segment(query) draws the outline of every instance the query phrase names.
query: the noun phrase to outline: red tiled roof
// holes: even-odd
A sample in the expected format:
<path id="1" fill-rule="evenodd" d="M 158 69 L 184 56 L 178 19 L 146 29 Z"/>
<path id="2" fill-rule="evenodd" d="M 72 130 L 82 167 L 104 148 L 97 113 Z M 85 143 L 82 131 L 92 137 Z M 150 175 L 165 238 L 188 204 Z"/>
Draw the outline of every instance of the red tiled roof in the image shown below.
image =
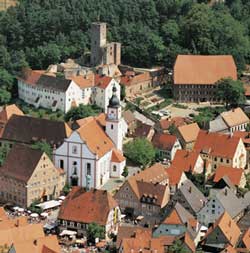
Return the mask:
<path id="1" fill-rule="evenodd" d="M 242 109 L 238 107 L 238 108 L 233 109 L 229 111 L 223 112 L 222 111 L 221 116 L 227 125 L 230 127 L 239 126 L 237 125 L 245 124 L 249 123 L 249 119 L 245 113 L 244 113 Z"/>
<path id="2" fill-rule="evenodd" d="M 193 55 L 178 55 L 174 67 L 174 84 L 184 85 L 187 84 L 195 85 L 196 84 L 203 85 L 214 84 L 221 79 L 230 77 L 235 80 L 237 80 L 237 71 L 235 63 L 233 57 L 230 55 L 215 55 L 211 56 Z"/>
<path id="3" fill-rule="evenodd" d="M 106 225 L 107 219 L 110 211 L 118 206 L 116 202 L 111 195 L 107 191 L 94 189 L 86 192 L 83 188 L 78 187 L 74 187 L 69 194 L 63 202 L 60 209 L 58 218 L 64 220 L 79 222 L 86 223 L 90 223 L 94 222 L 100 225 Z"/>
<path id="4" fill-rule="evenodd" d="M 235 246 L 238 241 L 241 231 L 237 225 L 227 212 L 224 212 L 214 224 L 214 225 L 209 228 L 205 236 L 206 239 L 217 227 L 218 227 L 228 241 L 232 246 Z"/>
<path id="5" fill-rule="evenodd" d="M 250 228 L 247 229 L 242 238 L 242 242 L 243 242 L 246 248 L 246 249 L 250 249 Z"/>
<path id="6" fill-rule="evenodd" d="M 215 175 L 213 181 L 215 182 L 219 182 L 219 180 L 225 176 L 229 176 L 228 177 L 234 185 L 239 186 L 243 173 L 244 175 L 244 170 L 242 169 L 229 167 L 223 166 L 219 166 L 216 170 Z"/>
<path id="7" fill-rule="evenodd" d="M 186 143 L 195 141 L 196 140 L 200 129 L 197 123 L 193 123 L 191 124 L 185 125 L 178 127 L 178 130 L 180 134 Z"/>
<path id="8" fill-rule="evenodd" d="M 86 117 L 88 118 L 81 119 L 80 128 L 76 129 L 79 134 L 82 140 L 85 141 L 88 147 L 93 153 L 99 155 L 97 156 L 101 157 L 109 151 L 113 149 L 114 145 L 110 138 L 107 135 L 103 129 L 98 122 L 96 118 L 92 117 Z"/>
<path id="9" fill-rule="evenodd" d="M 110 83 L 112 80 L 112 78 L 108 76 L 101 76 L 97 74 L 95 76 L 95 85 L 99 87 L 100 88 L 104 89 L 107 88 L 107 87 Z"/>
<path id="10" fill-rule="evenodd" d="M 197 251 L 196 250 L 196 247 L 194 242 L 189 233 L 187 232 L 186 231 L 184 238 L 184 242 L 189 249 L 193 252 Z"/>
<path id="11" fill-rule="evenodd" d="M 188 172 L 190 171 L 193 172 L 197 161 L 199 157 L 199 152 L 195 151 L 181 150 L 177 150 L 176 152 L 173 160 L 172 163 L 173 166 L 178 168 L 183 171 Z"/>
<path id="12" fill-rule="evenodd" d="M 173 147 L 177 140 L 177 137 L 173 135 L 167 134 L 156 133 L 153 137 L 152 142 L 153 146 L 161 150 L 172 150 Z"/>
<path id="13" fill-rule="evenodd" d="M 170 185 L 175 186 L 175 185 L 179 184 L 180 181 L 182 176 L 183 172 L 182 170 L 176 167 L 172 166 L 170 166 L 170 167 L 166 169 L 166 171 L 169 177 L 169 181 Z"/>
<path id="14" fill-rule="evenodd" d="M 16 77 L 20 80 L 21 80 L 30 85 L 36 85 L 37 82 L 42 75 L 46 73 L 44 70 L 29 70 L 31 71 L 27 71 L 24 77 Z"/>
<path id="15" fill-rule="evenodd" d="M 124 161 L 125 161 L 125 157 L 123 155 L 119 150 L 115 149 L 112 151 L 112 154 L 111 161 L 116 163 L 120 163 Z"/>
<path id="16" fill-rule="evenodd" d="M 163 130 L 168 130 L 168 129 L 171 125 L 175 125 L 173 126 L 177 127 L 181 126 L 186 125 L 186 119 L 181 117 L 172 117 L 174 118 L 169 119 L 171 120 L 165 119 L 160 120 L 160 125 Z"/>
<path id="17" fill-rule="evenodd" d="M 176 210 L 177 209 L 173 209 L 173 210 L 170 214 L 163 222 L 165 224 L 179 225 L 183 224 L 183 223 L 179 215 Z"/>
<path id="18" fill-rule="evenodd" d="M 94 75 L 88 75 L 87 77 L 81 76 L 74 76 L 70 79 L 73 80 L 81 89 L 93 87 L 95 83 L 94 82 Z"/>
<path id="19" fill-rule="evenodd" d="M 0 207 L 0 222 L 4 220 L 7 220 L 8 218 L 6 213 L 3 207 Z"/>
<path id="20" fill-rule="evenodd" d="M 14 104 L 10 105 L 8 105 L 4 106 L 3 110 L 0 113 L 0 122 L 2 122 L 6 123 L 10 118 L 13 114 L 21 116 L 25 114 Z"/>
<path id="21" fill-rule="evenodd" d="M 227 158 L 233 158 L 237 148 L 240 138 L 238 137 L 219 133 L 211 133 L 201 130 L 198 135 L 197 139 L 194 146 L 194 150 L 198 151 L 199 152 L 206 150 L 207 153 L 208 151 L 210 155 L 215 156 Z"/>

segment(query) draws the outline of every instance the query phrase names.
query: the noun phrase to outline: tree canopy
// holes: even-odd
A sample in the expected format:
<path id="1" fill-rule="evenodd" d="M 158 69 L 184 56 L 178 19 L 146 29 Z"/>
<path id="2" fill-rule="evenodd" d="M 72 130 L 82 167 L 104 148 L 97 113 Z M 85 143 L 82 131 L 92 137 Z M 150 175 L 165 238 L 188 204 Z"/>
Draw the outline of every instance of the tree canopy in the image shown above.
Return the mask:
<path id="1" fill-rule="evenodd" d="M 65 115 L 65 121 L 75 121 L 79 119 L 91 116 L 95 116 L 96 115 L 100 112 L 101 112 L 101 109 L 95 106 L 87 105 L 80 104 L 78 107 L 75 107 L 69 110 Z"/>
<path id="2" fill-rule="evenodd" d="M 229 106 L 236 107 L 240 105 L 244 104 L 245 100 L 245 92 L 244 87 L 242 82 L 237 80 L 238 81 L 233 80 L 229 78 L 227 78 L 219 81 L 216 88 L 216 95 L 219 100 L 225 101 L 227 107 Z"/>
<path id="3" fill-rule="evenodd" d="M 133 162 L 144 167 L 153 161 L 155 157 L 155 150 L 151 142 L 150 142 L 145 138 L 136 138 L 136 139 L 132 141 L 125 144 L 124 147 L 124 152 L 125 156 L 131 160 Z"/>
<path id="4" fill-rule="evenodd" d="M 95 238 L 104 239 L 105 235 L 105 229 L 104 227 L 99 225 L 95 223 L 92 223 L 88 225 L 87 232 L 87 238 L 88 242 L 93 243 L 95 243 L 95 239 L 97 239 Z"/>
<path id="5" fill-rule="evenodd" d="M 108 22 L 108 40 L 122 42 L 122 63 L 143 67 L 162 65 L 172 68 L 177 54 L 233 54 L 240 71 L 246 63 L 250 64 L 250 2 L 245 0 L 228 0 L 224 3 L 208 4 L 206 0 L 140 0 L 136 1 L 130 0 L 123 1 L 101 0 L 84 1 L 68 0 L 49 0 L 45 1 L 37 0 L 21 0 L 17 6 L 0 13 L 0 71 L 4 69 L 13 76 L 23 67 L 29 66 L 33 69 L 44 69 L 49 65 L 63 61 L 68 58 L 78 58 L 84 55 L 88 55 L 90 50 L 90 26 L 92 22 L 97 21 Z M 0 83 L 1 91 L 5 90 L 0 98 L 0 102 L 4 103 L 10 99 L 10 91 Z"/>

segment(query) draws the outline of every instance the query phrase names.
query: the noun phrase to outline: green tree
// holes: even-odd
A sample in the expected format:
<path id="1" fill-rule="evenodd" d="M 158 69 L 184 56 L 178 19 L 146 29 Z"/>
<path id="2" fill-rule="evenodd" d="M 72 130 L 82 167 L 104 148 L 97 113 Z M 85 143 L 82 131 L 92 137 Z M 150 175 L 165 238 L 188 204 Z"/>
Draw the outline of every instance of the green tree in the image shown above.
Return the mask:
<path id="1" fill-rule="evenodd" d="M 173 124 L 171 124 L 168 128 L 168 130 L 171 135 L 175 135 L 177 131 L 177 127 Z"/>
<path id="2" fill-rule="evenodd" d="M 244 104 L 245 100 L 245 92 L 243 84 L 241 81 L 236 81 L 229 78 L 228 78 L 218 81 L 216 89 L 216 95 L 217 99 L 218 99 L 225 102 L 227 108 L 230 104 L 230 106 L 235 107 Z"/>
<path id="3" fill-rule="evenodd" d="M 122 176 L 126 178 L 128 176 L 129 172 L 127 167 L 125 167 L 122 173 Z"/>
<path id="4" fill-rule="evenodd" d="M 172 244 L 169 248 L 169 252 L 172 253 L 187 253 L 190 251 L 186 249 L 183 245 L 182 241 L 180 240 L 176 240 L 173 245 Z"/>
<path id="5" fill-rule="evenodd" d="M 120 96 L 122 101 L 123 100 L 124 100 L 126 96 L 126 89 L 124 85 L 121 85 L 121 90 L 120 90 L 121 92 Z"/>
<path id="6" fill-rule="evenodd" d="M 99 225 L 95 223 L 92 223 L 88 225 L 87 232 L 87 238 L 88 242 L 92 243 L 93 245 L 95 242 L 95 240 L 96 238 L 103 239 L 105 238 L 105 229 L 104 227 Z"/>
<path id="7" fill-rule="evenodd" d="M 144 138 L 136 138 L 136 139 L 132 141 L 125 144 L 124 147 L 124 152 L 125 156 L 135 163 L 144 167 L 153 161 L 155 157 L 155 150 L 151 142 Z"/>
<path id="8" fill-rule="evenodd" d="M 63 188 L 62 190 L 65 195 L 67 196 L 71 189 L 70 185 L 67 183 L 66 183 Z"/>
<path id="9" fill-rule="evenodd" d="M 69 110 L 65 115 L 65 121 L 75 121 L 79 119 L 91 116 L 94 116 L 100 113 L 101 109 L 93 106 L 80 104 L 78 107 L 75 107 Z"/>
<path id="10" fill-rule="evenodd" d="M 9 103 L 11 99 L 11 93 L 3 88 L 0 88 L 0 104 L 3 105 Z"/>
<path id="11" fill-rule="evenodd" d="M 52 148 L 50 144 L 49 144 L 45 141 L 39 141 L 35 143 L 32 146 L 33 149 L 37 149 L 43 151 L 41 152 L 45 152 L 50 158 L 51 160 L 52 158 Z"/>

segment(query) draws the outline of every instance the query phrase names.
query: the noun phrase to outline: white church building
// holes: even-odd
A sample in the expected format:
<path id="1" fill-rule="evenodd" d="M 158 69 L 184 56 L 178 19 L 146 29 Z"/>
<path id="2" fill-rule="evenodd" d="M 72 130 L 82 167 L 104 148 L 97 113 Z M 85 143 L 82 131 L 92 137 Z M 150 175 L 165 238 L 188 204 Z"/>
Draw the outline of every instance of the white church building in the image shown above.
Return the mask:
<path id="1" fill-rule="evenodd" d="M 56 167 L 64 169 L 67 175 L 67 180 L 70 185 L 75 186 L 79 186 L 93 188 L 100 188 L 112 177 L 121 177 L 126 161 L 122 153 L 122 142 L 127 130 L 127 126 L 121 114 L 121 108 L 119 99 L 116 95 L 117 90 L 115 86 L 113 86 L 113 94 L 109 101 L 105 122 L 100 122 L 99 117 L 89 117 L 80 120 L 81 124 L 69 137 L 65 139 L 64 143 L 53 152 L 54 163 Z"/>

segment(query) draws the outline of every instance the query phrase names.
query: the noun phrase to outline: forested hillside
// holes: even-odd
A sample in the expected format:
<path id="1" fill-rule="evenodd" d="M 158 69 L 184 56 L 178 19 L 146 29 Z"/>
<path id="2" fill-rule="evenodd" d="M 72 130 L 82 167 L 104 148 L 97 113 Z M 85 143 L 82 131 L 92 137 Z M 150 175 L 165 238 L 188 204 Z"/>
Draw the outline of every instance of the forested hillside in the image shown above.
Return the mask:
<path id="1" fill-rule="evenodd" d="M 164 65 L 171 68 L 177 54 L 183 53 L 204 54 L 233 54 L 237 62 L 239 68 L 243 69 L 244 65 L 250 61 L 250 0 L 226 0 L 226 5 L 218 4 L 211 6 L 204 1 L 186 0 L 46 0 L 20 0 L 19 6 L 10 9 L 6 12 L 0 13 L 0 64 L 1 68 L 0 75 L 0 94 L 3 89 L 9 91 L 8 87 L 2 88 L 5 83 L 2 79 L 6 78 L 12 83 L 12 79 L 7 73 L 13 74 L 23 66 L 29 65 L 36 69 L 46 68 L 50 64 L 64 60 L 69 57 L 75 58 L 89 51 L 89 30 L 91 22 L 100 20 L 108 23 L 110 40 L 122 42 L 122 62 L 136 66 L 143 66 Z"/>

